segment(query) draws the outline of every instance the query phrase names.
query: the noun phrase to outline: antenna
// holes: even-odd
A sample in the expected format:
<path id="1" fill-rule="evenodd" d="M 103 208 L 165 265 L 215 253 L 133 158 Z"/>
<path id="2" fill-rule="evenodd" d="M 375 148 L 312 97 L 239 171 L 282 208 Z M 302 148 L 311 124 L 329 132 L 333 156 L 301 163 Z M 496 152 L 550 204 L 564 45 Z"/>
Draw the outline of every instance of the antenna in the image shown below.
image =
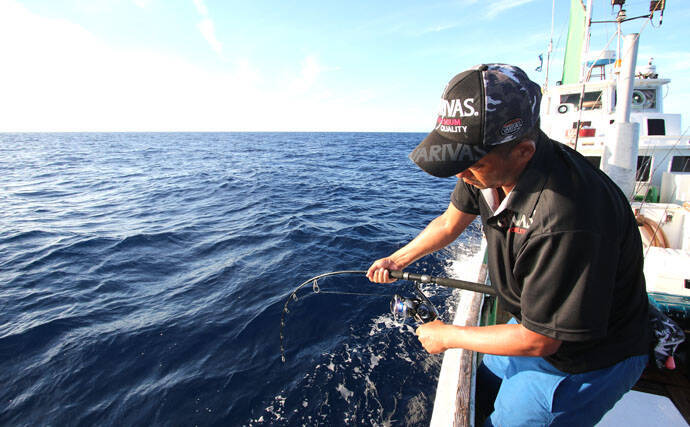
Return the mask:
<path id="1" fill-rule="evenodd" d="M 551 31 L 547 54 L 546 69 L 546 74 L 545 78 L 544 91 L 548 90 L 549 78 L 550 58 L 553 48 L 553 42 L 554 22 L 555 4 L 555 0 L 552 0 L 552 12 L 551 27 Z"/>
<path id="2" fill-rule="evenodd" d="M 659 23 L 659 27 L 662 23 L 666 0 L 652 0 L 650 3 L 650 19 L 652 18 L 654 13 L 658 11 L 660 14 Z"/>
<path id="3" fill-rule="evenodd" d="M 665 7 L 665 0 L 652 0 L 650 3 L 650 14 L 652 14 L 657 11 L 661 12 L 662 17 Z"/>

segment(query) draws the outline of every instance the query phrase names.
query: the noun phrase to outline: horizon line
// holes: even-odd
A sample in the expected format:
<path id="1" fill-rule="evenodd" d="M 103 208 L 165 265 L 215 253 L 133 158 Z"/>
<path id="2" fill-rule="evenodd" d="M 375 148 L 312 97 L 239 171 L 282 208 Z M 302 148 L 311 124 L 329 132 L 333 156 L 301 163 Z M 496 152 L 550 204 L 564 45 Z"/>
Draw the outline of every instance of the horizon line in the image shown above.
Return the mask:
<path id="1" fill-rule="evenodd" d="M 12 131 L 0 130 L 0 135 L 7 134 L 37 134 L 42 133 L 46 134 L 51 133 L 130 133 L 430 133 L 427 131 L 418 131 L 396 130 L 384 131 L 386 130 L 364 130 L 360 131 L 332 130 L 315 130 L 311 131 L 297 130 L 272 130 L 268 131 L 242 130 L 215 130 L 211 131 L 195 130 L 175 130 L 171 131 L 159 130 L 72 130 L 68 131 L 64 130 L 30 130 Z"/>

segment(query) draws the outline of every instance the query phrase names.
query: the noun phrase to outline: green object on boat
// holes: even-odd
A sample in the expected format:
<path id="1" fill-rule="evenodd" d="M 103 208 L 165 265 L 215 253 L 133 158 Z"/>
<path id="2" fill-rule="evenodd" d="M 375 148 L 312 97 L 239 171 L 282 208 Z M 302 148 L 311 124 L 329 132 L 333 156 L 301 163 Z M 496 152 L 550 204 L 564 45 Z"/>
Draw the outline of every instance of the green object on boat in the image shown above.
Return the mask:
<path id="1" fill-rule="evenodd" d="M 563 69 L 562 80 L 562 84 L 567 84 L 578 83 L 580 76 L 582 45 L 584 40 L 586 19 L 585 15 L 585 11 L 580 0 L 571 0 L 570 17 L 565 55 Z"/>
<path id="2" fill-rule="evenodd" d="M 634 200 L 640 202 L 645 201 L 643 202 L 658 203 L 660 199 L 659 191 L 655 186 L 650 186 L 644 195 L 638 194 L 634 196 Z"/>
<path id="3" fill-rule="evenodd" d="M 646 202 L 657 203 L 659 202 L 659 193 L 657 188 L 653 186 L 650 186 L 646 194 L 644 199 Z"/>

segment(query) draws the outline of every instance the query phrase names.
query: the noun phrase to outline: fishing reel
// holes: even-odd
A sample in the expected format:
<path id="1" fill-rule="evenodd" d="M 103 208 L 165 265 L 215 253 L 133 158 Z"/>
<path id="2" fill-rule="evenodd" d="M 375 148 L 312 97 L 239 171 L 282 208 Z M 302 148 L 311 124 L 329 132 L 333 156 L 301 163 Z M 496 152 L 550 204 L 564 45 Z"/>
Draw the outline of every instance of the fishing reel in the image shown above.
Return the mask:
<path id="1" fill-rule="evenodd" d="M 428 298 L 424 295 L 419 287 L 419 283 L 415 282 L 417 294 L 418 294 L 420 298 L 408 297 L 403 297 L 397 294 L 394 295 L 390 303 L 391 313 L 397 318 L 399 315 L 403 320 L 411 318 L 420 323 L 426 323 L 435 320 L 439 315 L 435 307 Z"/>
<path id="2" fill-rule="evenodd" d="M 403 319 L 412 318 L 419 322 L 424 323 L 435 320 L 437 316 L 433 309 L 428 307 L 421 299 L 417 298 L 402 297 L 402 296 L 396 294 L 390 302 L 391 312 L 396 316 L 401 316 Z"/>

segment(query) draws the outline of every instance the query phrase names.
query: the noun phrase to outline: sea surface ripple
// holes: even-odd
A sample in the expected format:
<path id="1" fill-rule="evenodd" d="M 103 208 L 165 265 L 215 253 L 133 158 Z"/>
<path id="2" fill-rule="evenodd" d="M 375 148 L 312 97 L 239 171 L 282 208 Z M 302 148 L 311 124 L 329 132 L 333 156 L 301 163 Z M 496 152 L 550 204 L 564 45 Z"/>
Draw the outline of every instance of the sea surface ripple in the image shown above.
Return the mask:
<path id="1" fill-rule="evenodd" d="M 0 135 L 0 384 L 0 425 L 428 425 L 441 358 L 425 353 L 413 335 L 413 324 L 399 325 L 388 312 L 391 294 L 413 295 L 412 284 L 372 285 L 362 276 L 350 275 L 321 279 L 319 295 L 306 286 L 289 306 L 285 327 L 286 363 L 280 359 L 279 325 L 285 301 L 298 284 L 318 274 L 336 270 L 366 269 L 372 261 L 390 253 L 415 236 L 423 226 L 446 208 L 455 180 L 433 178 L 418 170 L 407 157 L 424 135 L 393 133 L 28 133 Z M 474 228 L 467 238 L 409 268 L 441 275 L 452 261 L 475 246 L 480 232 Z M 426 290 L 448 320 L 454 300 L 450 291 L 429 286 Z M 375 294 L 371 295 L 331 294 L 325 291 Z"/>

